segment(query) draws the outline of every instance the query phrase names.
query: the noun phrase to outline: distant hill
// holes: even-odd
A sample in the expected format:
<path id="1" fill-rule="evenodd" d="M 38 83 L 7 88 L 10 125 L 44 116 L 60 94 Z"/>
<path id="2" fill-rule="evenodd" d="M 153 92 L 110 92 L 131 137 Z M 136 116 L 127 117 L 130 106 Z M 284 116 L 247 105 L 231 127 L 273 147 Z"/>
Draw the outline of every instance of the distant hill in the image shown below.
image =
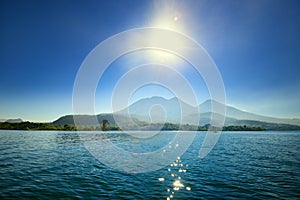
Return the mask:
<path id="1" fill-rule="evenodd" d="M 100 124 L 98 123 L 101 123 L 103 119 L 107 119 L 108 120 L 110 124 L 115 125 L 115 122 L 112 114 L 99 114 L 101 115 L 97 115 L 96 118 L 98 121 L 94 122 L 95 116 L 93 115 L 76 115 L 76 119 L 77 119 L 79 123 L 76 125 L 80 125 L 80 123 L 85 126 L 96 126 Z M 66 124 L 71 125 L 75 125 L 73 115 L 65 115 L 67 116 L 63 116 L 51 123 L 54 125 L 64 125 Z"/>
<path id="2" fill-rule="evenodd" d="M 97 115 L 78 115 L 72 116 L 74 115 L 69 115 L 63 116 L 51 123 L 53 125 L 57 126 L 70 125 L 80 127 L 98 127 L 102 124 L 102 120 L 108 120 L 110 126 L 118 126 L 115 120 L 116 118 L 118 122 L 123 125 L 122 128 L 124 130 L 132 128 L 137 127 L 139 123 L 143 123 L 142 122 L 136 119 L 132 119 L 121 115 L 115 114 L 101 114 Z M 76 119 L 76 124 L 75 122 Z"/>
<path id="3" fill-rule="evenodd" d="M 20 123 L 24 121 L 20 118 L 16 118 L 18 119 L 9 119 L 4 122 L 15 123 Z"/>

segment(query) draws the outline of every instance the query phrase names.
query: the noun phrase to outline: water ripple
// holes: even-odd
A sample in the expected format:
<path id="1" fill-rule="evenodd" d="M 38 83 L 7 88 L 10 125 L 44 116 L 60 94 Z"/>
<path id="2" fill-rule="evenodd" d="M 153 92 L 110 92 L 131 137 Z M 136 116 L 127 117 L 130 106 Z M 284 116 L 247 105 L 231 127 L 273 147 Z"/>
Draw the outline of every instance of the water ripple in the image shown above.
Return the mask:
<path id="1" fill-rule="evenodd" d="M 184 163 L 181 170 L 176 168 L 180 178 L 176 177 L 172 179 L 170 166 L 154 172 L 142 174 L 129 174 L 113 170 L 105 166 L 92 157 L 82 144 L 78 135 L 74 132 L 26 131 L 0 131 L 0 198 L 7 199 L 12 198 L 39 199 L 165 199 L 171 195 L 175 199 L 300 199 L 300 146 L 300 132 L 278 132 L 224 133 L 211 153 L 202 160 L 198 159 L 199 147 L 204 137 L 204 133 L 199 133 L 195 141 L 185 154 L 174 164 Z M 157 144 L 136 147 L 137 151 L 151 150 L 165 145 L 166 141 L 156 140 Z M 127 138 L 118 133 L 109 135 L 120 147 L 125 146 Z M 164 133 L 169 140 L 173 133 Z M 179 190 L 172 194 L 172 189 L 178 186 Z M 130 144 L 135 148 L 136 143 L 129 139 Z M 181 166 L 175 164 L 173 168 Z M 150 139 L 155 142 L 155 137 Z"/>

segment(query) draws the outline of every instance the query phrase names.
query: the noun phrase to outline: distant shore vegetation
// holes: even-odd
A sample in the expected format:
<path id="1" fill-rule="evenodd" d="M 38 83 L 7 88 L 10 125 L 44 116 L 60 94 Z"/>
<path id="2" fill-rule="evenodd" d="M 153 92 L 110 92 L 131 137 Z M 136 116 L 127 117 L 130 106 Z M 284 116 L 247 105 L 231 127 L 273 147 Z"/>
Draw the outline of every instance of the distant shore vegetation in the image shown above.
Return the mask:
<path id="1" fill-rule="evenodd" d="M 14 123 L 6 122 L 2 122 L 4 123 L 0 123 L 0 129 L 9 130 L 53 130 L 72 131 L 76 131 L 76 127 L 71 125 L 54 125 L 46 123 L 42 123 L 26 122 Z"/>
<path id="2" fill-rule="evenodd" d="M 92 131 L 101 131 L 99 130 L 107 131 L 122 131 L 122 128 L 117 126 L 109 126 L 109 125 L 104 128 L 101 126 L 87 126 L 75 127 L 77 126 L 67 124 L 63 125 L 55 125 L 47 123 L 42 123 L 26 122 L 16 123 L 4 122 L 0 124 L 0 129 L 5 130 L 45 130 L 68 131 L 75 131 L 79 130 Z M 267 129 L 263 127 L 249 126 L 244 125 L 242 126 L 234 126 L 214 127 L 209 124 L 202 126 L 198 126 L 186 124 L 181 125 L 177 124 L 169 123 L 162 124 L 156 123 L 149 124 L 142 126 L 132 127 L 132 130 L 157 130 L 159 129 L 163 131 L 205 131 L 210 130 L 221 131 L 219 130 L 226 131 L 264 131 Z"/>

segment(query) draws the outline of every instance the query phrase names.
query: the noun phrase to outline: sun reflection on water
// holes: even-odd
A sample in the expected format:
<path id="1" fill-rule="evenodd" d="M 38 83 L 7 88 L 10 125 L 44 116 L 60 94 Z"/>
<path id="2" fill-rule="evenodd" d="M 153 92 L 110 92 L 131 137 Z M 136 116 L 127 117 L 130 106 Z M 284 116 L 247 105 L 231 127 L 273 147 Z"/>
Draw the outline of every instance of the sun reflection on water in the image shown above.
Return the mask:
<path id="1" fill-rule="evenodd" d="M 178 192 L 182 189 L 189 191 L 191 190 L 191 187 L 185 185 L 187 184 L 184 182 L 183 178 L 182 178 L 187 171 L 188 164 L 184 164 L 181 158 L 180 157 L 176 157 L 178 158 L 173 162 L 170 165 L 167 169 L 168 173 L 168 177 L 163 178 L 163 177 L 157 179 L 161 182 L 163 182 L 166 180 L 164 179 L 169 179 L 171 181 L 169 186 L 168 186 L 166 190 L 168 194 L 169 195 L 165 198 L 168 200 L 169 200 L 173 199 L 176 194 L 176 192 Z M 179 145 L 175 145 L 175 148 L 179 147 L 177 146 Z"/>

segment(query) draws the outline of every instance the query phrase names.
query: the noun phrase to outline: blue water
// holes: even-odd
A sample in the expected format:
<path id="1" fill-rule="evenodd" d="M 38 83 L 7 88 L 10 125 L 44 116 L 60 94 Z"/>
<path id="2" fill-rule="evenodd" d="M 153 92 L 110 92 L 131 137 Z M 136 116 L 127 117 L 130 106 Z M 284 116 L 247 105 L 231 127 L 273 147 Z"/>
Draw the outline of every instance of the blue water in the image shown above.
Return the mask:
<path id="1" fill-rule="evenodd" d="M 51 199 L 55 198 L 68 199 L 166 199 L 172 195 L 172 199 L 294 199 L 300 199 L 300 132 L 226 132 L 222 134 L 217 144 L 210 154 L 203 159 L 198 158 L 199 145 L 203 139 L 204 133 L 198 133 L 194 142 L 185 154 L 181 156 L 181 162 L 187 171 L 180 174 L 180 181 L 185 186 L 175 191 L 173 187 L 174 181 L 177 177 L 172 177 L 168 167 L 152 172 L 140 174 L 130 174 L 118 171 L 105 166 L 93 157 L 85 148 L 76 132 L 28 131 L 0 131 L 0 198 L 5 199 L 15 198 L 28 199 Z M 110 138 L 117 142 L 124 143 L 120 133 L 110 134 Z M 174 132 L 165 132 L 165 138 L 173 137 Z M 164 181 L 159 181 L 158 178 L 164 178 Z M 162 144 L 155 144 L 156 148 Z"/>

